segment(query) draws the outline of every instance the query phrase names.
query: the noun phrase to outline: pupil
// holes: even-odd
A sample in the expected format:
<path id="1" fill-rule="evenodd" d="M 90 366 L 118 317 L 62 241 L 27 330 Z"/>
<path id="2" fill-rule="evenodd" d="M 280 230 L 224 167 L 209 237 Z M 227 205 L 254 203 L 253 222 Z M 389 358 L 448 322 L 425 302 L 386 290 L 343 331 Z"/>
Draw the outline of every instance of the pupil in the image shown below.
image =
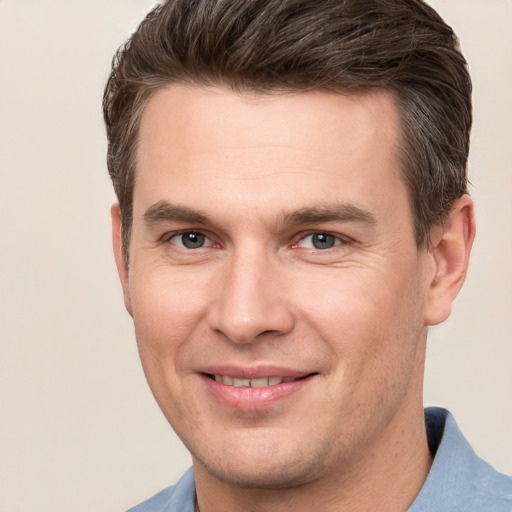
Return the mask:
<path id="1" fill-rule="evenodd" d="M 335 236 L 326 234 L 320 233 L 312 236 L 312 243 L 316 249 L 325 249 L 332 248 L 335 244 Z"/>
<path id="2" fill-rule="evenodd" d="M 201 247 L 204 245 L 205 236 L 199 233 L 186 233 L 182 235 L 182 240 L 183 244 L 186 248 L 193 249 Z"/>

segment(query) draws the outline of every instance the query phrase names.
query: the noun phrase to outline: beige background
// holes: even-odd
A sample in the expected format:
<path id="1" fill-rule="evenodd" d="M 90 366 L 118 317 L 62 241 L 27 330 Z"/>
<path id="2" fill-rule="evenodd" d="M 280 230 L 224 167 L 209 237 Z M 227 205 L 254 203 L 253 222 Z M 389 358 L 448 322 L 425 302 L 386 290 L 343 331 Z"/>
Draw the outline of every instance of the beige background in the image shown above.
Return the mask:
<path id="1" fill-rule="evenodd" d="M 139 365 L 130 320 L 124 311 L 111 253 L 108 210 L 113 197 L 104 162 L 105 144 L 100 107 L 102 91 L 114 50 L 153 3 L 148 0 L 0 0 L 0 351 L 0 512 L 121 511 L 176 480 L 189 463 L 188 455 L 168 426 L 153 401 Z M 477 451 L 501 470 L 512 474 L 512 327 L 512 177 L 511 166 L 512 0 L 438 0 L 432 1 L 460 35 L 475 81 L 475 121 L 470 172 L 477 207 L 479 232 L 467 284 L 448 323 L 432 331 L 428 353 L 425 402 L 449 407 Z"/>

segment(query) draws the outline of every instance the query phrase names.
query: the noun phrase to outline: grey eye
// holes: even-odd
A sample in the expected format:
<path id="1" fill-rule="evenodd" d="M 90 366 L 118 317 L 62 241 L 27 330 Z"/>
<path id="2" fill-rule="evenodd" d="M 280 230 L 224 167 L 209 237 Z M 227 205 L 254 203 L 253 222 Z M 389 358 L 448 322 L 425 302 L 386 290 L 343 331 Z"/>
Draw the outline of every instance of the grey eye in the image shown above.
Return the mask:
<path id="1" fill-rule="evenodd" d="M 332 235 L 328 233 L 323 233 L 314 233 L 306 236 L 299 242 L 298 247 L 309 249 L 324 250 L 332 248 L 340 244 L 340 239 L 336 236 Z"/>
<path id="2" fill-rule="evenodd" d="M 170 240 L 173 244 L 187 249 L 197 249 L 203 247 L 207 244 L 207 237 L 201 233 L 195 232 L 185 232 L 173 236 Z"/>
<path id="3" fill-rule="evenodd" d="M 335 236 L 323 233 L 318 233 L 312 235 L 311 241 L 313 246 L 317 249 L 327 249 L 335 246 L 337 241 Z"/>

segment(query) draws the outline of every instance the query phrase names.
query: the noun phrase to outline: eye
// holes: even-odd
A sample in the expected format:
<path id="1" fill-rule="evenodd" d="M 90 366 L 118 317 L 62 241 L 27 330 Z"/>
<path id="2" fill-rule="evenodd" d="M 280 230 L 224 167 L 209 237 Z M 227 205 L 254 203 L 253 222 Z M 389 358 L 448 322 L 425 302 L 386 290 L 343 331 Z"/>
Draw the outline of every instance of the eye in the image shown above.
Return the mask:
<path id="1" fill-rule="evenodd" d="M 190 231 L 176 234 L 170 237 L 168 241 L 177 246 L 186 249 L 198 249 L 204 247 L 208 247 L 212 245 L 212 243 L 207 236 L 199 232 Z"/>
<path id="2" fill-rule="evenodd" d="M 308 235 L 304 237 L 298 242 L 297 247 L 305 248 L 308 249 L 325 250 L 341 244 L 340 238 L 328 233 L 314 233 Z"/>

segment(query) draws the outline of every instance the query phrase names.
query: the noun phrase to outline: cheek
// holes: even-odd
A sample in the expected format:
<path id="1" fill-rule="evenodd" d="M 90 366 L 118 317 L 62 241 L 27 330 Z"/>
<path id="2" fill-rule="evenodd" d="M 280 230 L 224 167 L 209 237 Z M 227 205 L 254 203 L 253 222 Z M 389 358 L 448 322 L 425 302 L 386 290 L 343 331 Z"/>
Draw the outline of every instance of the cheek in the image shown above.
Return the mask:
<path id="1" fill-rule="evenodd" d="M 303 280 L 304 286 L 296 293 L 302 297 L 303 321 L 329 345 L 335 361 L 344 367 L 356 381 L 367 373 L 389 373 L 389 366 L 399 366 L 404 359 L 410 361 L 414 356 L 418 339 L 422 330 L 422 307 L 423 301 L 420 284 L 417 277 L 417 269 L 401 265 L 401 271 L 389 271 L 385 273 L 372 268 L 339 269 L 325 279 Z"/>
<path id="2" fill-rule="evenodd" d="M 197 326 L 198 320 L 198 296 L 185 280 L 176 279 L 173 281 L 163 273 L 140 276 L 135 273 L 130 283 L 136 339 L 141 362 L 149 386 L 159 406 L 170 423 L 174 426 L 175 419 L 187 415 L 193 422 L 193 401 L 183 402 L 188 375 L 184 363 L 190 350 L 190 341 Z"/>
<path id="3" fill-rule="evenodd" d="M 297 299 L 296 303 L 301 304 L 305 319 L 310 323 L 329 340 L 342 343 L 348 346 L 361 337 L 366 337 L 373 331 L 384 332 L 387 318 L 392 307 L 390 303 L 394 301 L 389 295 L 393 292 L 371 277 L 369 271 L 362 269 L 336 269 L 331 275 L 323 279 L 317 275 L 314 280 L 302 281 L 303 285 L 295 294 L 302 299 Z"/>
<path id="4" fill-rule="evenodd" d="M 144 368 L 147 374 L 150 367 L 153 372 L 171 373 L 170 368 L 178 369 L 181 351 L 186 350 L 186 343 L 191 337 L 198 324 L 204 304 L 200 291 L 193 281 L 175 276 L 170 276 L 164 272 L 156 272 L 139 276 L 135 273 L 130 282 L 130 290 L 137 343 Z"/>

